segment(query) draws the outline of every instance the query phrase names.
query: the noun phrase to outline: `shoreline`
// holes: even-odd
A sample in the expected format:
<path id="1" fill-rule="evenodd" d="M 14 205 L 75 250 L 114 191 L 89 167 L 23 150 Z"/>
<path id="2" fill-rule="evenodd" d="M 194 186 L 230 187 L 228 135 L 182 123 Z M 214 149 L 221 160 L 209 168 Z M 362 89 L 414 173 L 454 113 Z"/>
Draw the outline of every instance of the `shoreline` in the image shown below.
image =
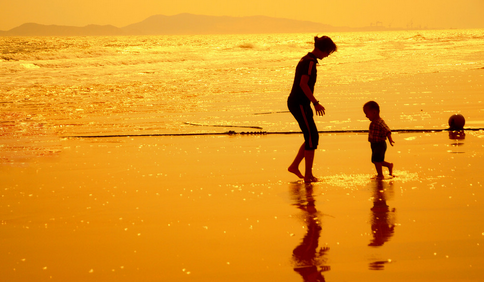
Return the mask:
<path id="1" fill-rule="evenodd" d="M 228 132 L 214 133 L 183 133 L 175 134 L 177 133 L 144 134 L 128 134 L 124 135 L 120 134 L 116 135 L 101 135 L 67 136 L 61 136 L 61 138 L 110 138 L 133 137 L 165 137 L 188 136 L 209 136 L 232 135 L 278 135 L 299 134 L 303 134 L 300 132 L 295 132 L 291 131 L 285 132 L 270 132 L 262 131 L 244 132 L 226 131 Z M 447 128 L 449 129 L 393 129 L 392 132 L 407 133 L 425 133 L 448 132 L 482 131 L 484 131 L 484 128 L 466 128 L 459 130 L 453 129 Z M 324 131 L 318 131 L 319 134 L 332 134 L 339 133 L 343 134 L 348 133 L 367 133 L 369 130 L 326 130 Z"/>

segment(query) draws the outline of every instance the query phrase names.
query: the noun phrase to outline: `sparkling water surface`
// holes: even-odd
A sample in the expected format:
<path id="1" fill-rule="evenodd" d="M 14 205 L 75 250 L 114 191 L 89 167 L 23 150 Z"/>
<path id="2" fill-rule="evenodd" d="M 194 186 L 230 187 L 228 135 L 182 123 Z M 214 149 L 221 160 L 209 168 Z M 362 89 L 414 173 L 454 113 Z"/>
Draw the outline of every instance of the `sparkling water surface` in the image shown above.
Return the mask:
<path id="1" fill-rule="evenodd" d="M 10 134 L 25 134 L 37 136 L 42 133 L 62 136 L 128 134 L 203 133 L 224 132 L 230 130 L 260 130 L 270 132 L 299 131 L 286 106 L 286 98 L 292 85 L 295 66 L 300 58 L 311 50 L 314 34 L 266 34 L 260 35 L 140 36 L 114 37 L 0 37 L 0 119 L 3 125 L 8 125 Z M 319 130 L 343 130 L 366 129 L 367 121 L 361 111 L 361 105 L 369 99 L 377 100 L 388 108 L 383 116 L 393 128 L 444 128 L 445 123 L 439 115 L 436 122 L 433 107 L 436 102 L 444 101 L 444 116 L 467 108 L 471 115 L 481 114 L 481 97 L 466 97 L 466 93 L 458 93 L 463 99 L 449 101 L 448 93 L 440 93 L 437 85 L 430 85 L 425 91 L 421 89 L 404 91 L 391 89 L 406 78 L 435 73 L 472 70 L 481 70 L 484 63 L 484 30 L 410 31 L 341 33 L 328 33 L 338 45 L 338 51 L 320 62 L 315 95 L 326 108 L 327 116 L 318 120 Z M 367 88 L 370 82 L 381 82 L 379 88 Z M 404 106 L 414 106 L 406 113 L 399 110 Z"/>

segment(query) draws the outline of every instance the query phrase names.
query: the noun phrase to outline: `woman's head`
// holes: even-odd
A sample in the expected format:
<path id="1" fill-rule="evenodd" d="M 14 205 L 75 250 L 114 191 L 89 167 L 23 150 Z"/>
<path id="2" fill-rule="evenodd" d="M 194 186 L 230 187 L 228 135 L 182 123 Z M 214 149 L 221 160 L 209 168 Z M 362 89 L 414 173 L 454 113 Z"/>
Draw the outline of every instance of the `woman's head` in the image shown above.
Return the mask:
<path id="1" fill-rule="evenodd" d="M 320 36 L 322 37 L 315 36 L 314 39 L 314 47 L 319 50 L 323 52 L 325 52 L 329 55 L 336 51 L 337 51 L 337 47 L 330 37 L 326 36 Z"/>

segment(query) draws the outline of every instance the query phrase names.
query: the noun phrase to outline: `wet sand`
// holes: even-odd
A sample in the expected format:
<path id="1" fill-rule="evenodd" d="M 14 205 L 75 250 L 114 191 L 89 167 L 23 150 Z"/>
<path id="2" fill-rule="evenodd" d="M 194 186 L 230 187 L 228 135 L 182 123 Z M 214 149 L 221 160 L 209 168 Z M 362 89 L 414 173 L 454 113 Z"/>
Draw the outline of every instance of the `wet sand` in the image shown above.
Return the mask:
<path id="1" fill-rule="evenodd" d="M 306 185 L 286 171 L 303 138 L 298 134 L 284 135 L 98 138 L 92 139 L 67 138 L 54 145 L 61 148 L 54 153 L 2 165 L 0 175 L 2 180 L 0 270 L 3 281 L 301 281 L 320 272 L 327 281 L 481 281 L 484 274 L 484 192 L 484 132 L 467 130 L 464 139 L 456 139 L 447 132 L 394 134 L 396 145 L 387 150 L 387 160 L 395 163 L 395 177 L 379 181 L 371 179 L 375 172 L 370 160 L 370 148 L 365 134 L 321 134 L 321 145 L 316 154 L 315 173 L 323 182 Z"/>

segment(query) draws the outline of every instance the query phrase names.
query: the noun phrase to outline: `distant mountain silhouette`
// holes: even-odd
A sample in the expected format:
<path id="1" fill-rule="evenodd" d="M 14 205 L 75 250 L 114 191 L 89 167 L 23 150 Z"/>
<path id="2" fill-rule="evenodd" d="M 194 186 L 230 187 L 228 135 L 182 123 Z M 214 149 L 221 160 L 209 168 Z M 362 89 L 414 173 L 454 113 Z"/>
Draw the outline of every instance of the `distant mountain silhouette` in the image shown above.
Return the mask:
<path id="1" fill-rule="evenodd" d="M 356 29 L 345 27 L 336 27 L 319 23 L 262 16 L 240 17 L 216 16 L 209 16 L 189 14 L 184 13 L 179 15 L 171 16 L 158 15 L 152 16 L 143 21 L 120 28 L 110 25 L 90 25 L 83 27 L 64 26 L 54 25 L 46 25 L 31 23 L 27 23 L 7 31 L 0 31 L 0 36 L 98 36 L 121 35 L 157 35 L 194 34 L 249 34 L 272 33 L 292 33 L 315 32 L 320 33 L 324 32 L 345 31 L 359 31 L 368 29 Z M 382 27 L 372 27 L 371 30 L 387 30 Z"/>
<path id="2" fill-rule="evenodd" d="M 238 34 L 269 33 L 287 33 L 312 32 L 335 31 L 340 29 L 328 25 L 306 21 L 302 21 L 261 16 L 241 17 L 237 17 L 219 16 L 221 17 L 187 14 L 180 14 L 175 16 L 156 15 L 148 18 L 144 21 L 126 26 L 122 29 L 128 34 L 144 34 L 148 35 L 169 34 Z"/>
<path id="3" fill-rule="evenodd" d="M 44 25 L 32 23 L 27 23 L 12 29 L 8 31 L 0 32 L 0 35 L 7 36 L 99 36 L 118 35 L 122 35 L 125 33 L 120 29 L 111 25 L 99 26 L 101 25 L 90 25 L 83 27 L 62 26 L 56 25 Z"/>

